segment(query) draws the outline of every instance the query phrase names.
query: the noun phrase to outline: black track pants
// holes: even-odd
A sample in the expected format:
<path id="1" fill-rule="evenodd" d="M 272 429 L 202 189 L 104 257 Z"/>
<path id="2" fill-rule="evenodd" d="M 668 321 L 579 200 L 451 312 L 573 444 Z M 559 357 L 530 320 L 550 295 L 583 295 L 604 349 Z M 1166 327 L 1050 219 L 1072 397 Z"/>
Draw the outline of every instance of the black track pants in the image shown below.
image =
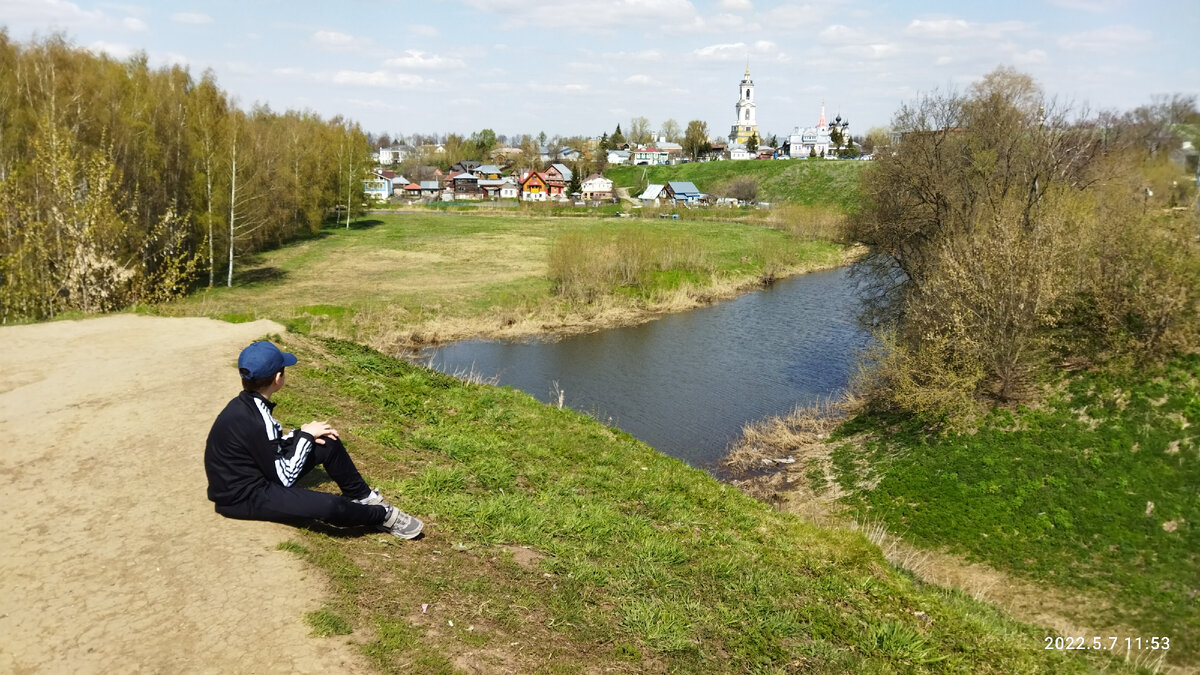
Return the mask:
<path id="1" fill-rule="evenodd" d="M 231 518 L 280 522 L 293 522 L 303 520 L 318 520 L 337 526 L 379 525 L 386 519 L 387 511 L 384 506 L 369 506 L 356 503 L 351 500 L 366 497 L 370 491 L 340 440 L 325 438 L 325 444 L 314 443 L 301 471 L 301 477 L 317 465 L 322 465 L 341 490 L 342 496 L 295 487 L 286 487 L 273 481 L 266 484 L 243 501 L 227 505 L 216 504 L 216 512 Z"/>

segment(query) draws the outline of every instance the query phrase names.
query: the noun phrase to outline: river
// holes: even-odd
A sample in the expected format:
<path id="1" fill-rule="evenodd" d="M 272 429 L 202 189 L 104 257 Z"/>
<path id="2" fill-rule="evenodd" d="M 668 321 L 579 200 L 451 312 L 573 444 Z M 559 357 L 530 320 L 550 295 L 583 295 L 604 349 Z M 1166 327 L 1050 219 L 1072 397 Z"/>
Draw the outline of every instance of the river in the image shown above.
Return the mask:
<path id="1" fill-rule="evenodd" d="M 450 343 L 424 355 L 442 372 L 472 371 L 525 391 L 544 402 L 557 404 L 560 390 L 565 405 L 624 430 L 662 452 L 699 467 L 711 468 L 747 422 L 788 412 L 796 405 L 834 396 L 846 385 L 853 368 L 854 352 L 870 340 L 854 323 L 858 300 L 846 267 L 787 278 L 759 291 L 685 313 L 671 314 L 647 323 L 548 341 L 499 342 L 474 340 Z"/>

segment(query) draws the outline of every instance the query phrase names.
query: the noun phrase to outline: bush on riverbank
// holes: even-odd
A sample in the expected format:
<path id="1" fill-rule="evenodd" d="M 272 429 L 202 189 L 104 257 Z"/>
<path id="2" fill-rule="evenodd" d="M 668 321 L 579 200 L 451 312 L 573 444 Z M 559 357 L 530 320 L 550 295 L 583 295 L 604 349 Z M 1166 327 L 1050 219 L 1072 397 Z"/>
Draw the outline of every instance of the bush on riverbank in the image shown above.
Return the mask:
<path id="1" fill-rule="evenodd" d="M 877 548 L 855 532 L 822 529 L 770 508 L 583 415 L 543 405 L 522 392 L 467 384 L 346 342 L 288 337 L 283 346 L 301 357 L 289 387 L 278 395 L 284 424 L 317 417 L 332 419 L 373 484 L 428 524 L 425 539 L 406 543 L 376 532 L 346 537 L 325 528 L 302 531 L 285 547 L 329 573 L 335 590 L 326 612 L 353 625 L 366 653 L 386 672 L 440 671 L 456 668 L 526 672 L 574 672 L 588 669 L 663 672 L 1074 672 L 1129 669 L 1104 654 L 1044 650 L 1043 630 L 1021 625 L 965 595 L 919 584 L 885 564 Z"/>
<path id="2" fill-rule="evenodd" d="M 874 408 L 914 415 L 931 427 L 947 424 L 968 425 L 981 400 L 1015 401 L 1029 396 L 1053 363 L 1082 358 L 1102 361 L 1126 358 L 1147 364 L 1197 344 L 1200 321 L 1200 250 L 1195 239 L 1196 212 L 1162 213 L 1148 186 L 1164 160 L 1136 142 L 1125 143 L 1120 125 L 1112 134 L 1096 132 L 1103 120 L 1068 120 L 1065 111 L 1049 109 L 1042 92 L 1029 76 L 1000 68 L 979 81 L 968 94 L 933 95 L 900 109 L 894 127 L 910 130 L 891 152 L 883 154 L 863 175 L 864 205 L 852 220 L 851 238 L 872 247 L 860 270 L 869 285 L 867 319 L 888 331 L 870 361 L 870 375 L 860 383 Z M 1200 120 L 1193 98 L 1189 115 Z"/>

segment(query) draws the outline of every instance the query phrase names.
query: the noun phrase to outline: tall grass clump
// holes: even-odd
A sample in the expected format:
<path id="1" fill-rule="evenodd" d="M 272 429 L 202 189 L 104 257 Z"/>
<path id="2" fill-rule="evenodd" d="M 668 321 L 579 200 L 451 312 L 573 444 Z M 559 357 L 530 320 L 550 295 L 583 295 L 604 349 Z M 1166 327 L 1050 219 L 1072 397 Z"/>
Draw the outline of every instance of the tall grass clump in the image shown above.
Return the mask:
<path id="1" fill-rule="evenodd" d="M 766 221 L 770 227 L 787 232 L 798 239 L 807 240 L 820 239 L 830 241 L 845 241 L 847 234 L 847 216 L 840 208 L 824 205 L 810 205 L 785 203 L 774 205 L 770 211 Z"/>
<path id="2" fill-rule="evenodd" d="M 697 237 L 687 234 L 652 233 L 631 229 L 625 229 L 615 232 L 567 232 L 556 239 L 549 254 L 549 275 L 557 295 L 585 301 L 591 301 L 616 289 L 624 288 L 643 295 L 665 285 L 669 285 L 682 276 L 711 274 L 714 265 Z"/>

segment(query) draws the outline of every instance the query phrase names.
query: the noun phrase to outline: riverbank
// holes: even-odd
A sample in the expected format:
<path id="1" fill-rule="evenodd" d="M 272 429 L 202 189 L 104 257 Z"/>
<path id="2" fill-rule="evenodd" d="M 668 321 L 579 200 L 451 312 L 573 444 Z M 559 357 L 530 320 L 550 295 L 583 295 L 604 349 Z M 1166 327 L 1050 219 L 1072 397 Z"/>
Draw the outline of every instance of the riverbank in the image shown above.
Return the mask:
<path id="1" fill-rule="evenodd" d="M 301 357 L 276 410 L 286 425 L 317 415 L 334 420 L 371 482 L 427 523 L 426 538 L 410 543 L 371 533 L 348 537 L 327 528 L 300 530 L 283 546 L 329 573 L 334 596 L 323 612 L 385 672 L 468 670 L 499 672 L 570 672 L 593 669 L 620 672 L 855 672 L 955 670 L 977 672 L 1135 672 L 1106 653 L 1044 650 L 1045 630 L 1023 625 L 960 593 L 922 584 L 889 565 L 865 536 L 844 529 L 815 527 L 801 518 L 777 511 L 582 414 L 543 405 L 520 391 L 468 384 L 350 343 L 287 335 L 283 346 Z"/>
<path id="2" fill-rule="evenodd" d="M 615 218 L 533 218 L 455 213 L 379 217 L 347 229 L 327 228 L 314 238 L 290 244 L 245 261 L 233 288 L 205 289 L 177 302 L 151 308 L 154 313 L 179 316 L 201 315 L 235 322 L 269 318 L 311 335 L 350 339 L 390 353 L 404 353 L 433 344 L 475 337 L 506 339 L 578 333 L 645 322 L 665 313 L 684 311 L 746 292 L 774 279 L 843 264 L 858 251 L 793 232 L 755 224 L 641 219 L 631 224 Z M 678 241 L 703 263 L 696 269 L 655 268 L 634 286 L 611 285 L 606 292 L 583 299 L 557 293 L 549 272 L 549 258 L 557 239 L 568 234 L 601 240 L 630 231 L 649 238 L 666 238 Z"/>
<path id="3" fill-rule="evenodd" d="M 1148 372 L 1066 372 L 1046 391 L 1037 407 L 992 410 L 973 432 L 932 438 L 905 422 L 866 415 L 853 408 L 809 410 L 753 426 L 731 456 L 743 476 L 740 488 L 820 522 L 864 522 L 893 560 L 932 582 L 950 581 L 968 589 L 989 585 L 988 596 L 1019 616 L 1067 631 L 1074 625 L 1086 634 L 1169 637 L 1171 650 L 1134 649 L 1130 657 L 1148 664 L 1163 656 L 1166 666 L 1193 673 L 1198 665 L 1200 627 L 1195 570 L 1200 568 L 1200 510 L 1192 489 L 1200 480 L 1196 426 L 1200 421 L 1200 358 L 1192 353 Z"/>

